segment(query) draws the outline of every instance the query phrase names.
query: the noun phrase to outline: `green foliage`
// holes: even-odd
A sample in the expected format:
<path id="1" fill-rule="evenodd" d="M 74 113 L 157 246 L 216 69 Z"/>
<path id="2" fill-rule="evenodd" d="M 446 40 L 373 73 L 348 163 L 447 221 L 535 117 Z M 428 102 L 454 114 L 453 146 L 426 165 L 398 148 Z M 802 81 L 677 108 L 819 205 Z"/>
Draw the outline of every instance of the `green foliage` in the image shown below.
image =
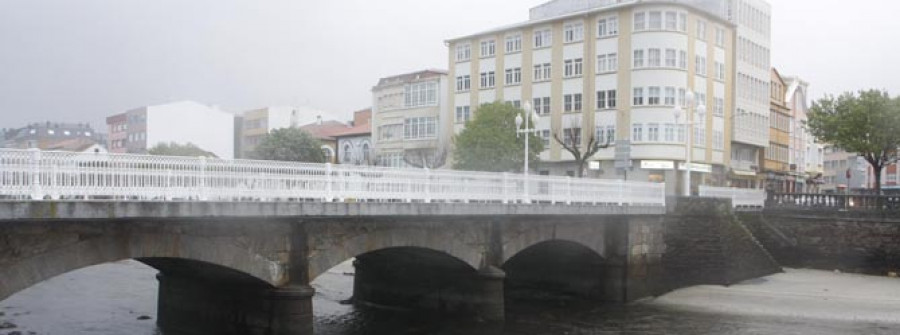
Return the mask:
<path id="1" fill-rule="evenodd" d="M 465 129 L 454 138 L 454 169 L 461 170 L 499 172 L 521 171 L 524 163 L 524 150 L 525 134 L 517 136 L 515 120 L 516 115 L 521 115 L 523 110 L 501 102 L 481 105 L 474 113 L 474 119 L 466 124 Z M 529 133 L 529 153 L 530 163 L 538 163 L 538 154 L 544 150 L 542 137 Z M 531 119 L 523 115 L 524 120 Z M 533 128 L 533 124 L 529 122 L 529 126 Z"/>
<path id="2" fill-rule="evenodd" d="M 325 156 L 322 150 L 322 143 L 307 132 L 303 130 L 295 128 L 283 128 L 281 129 L 275 129 L 262 139 L 254 151 L 253 158 L 264 160 L 307 162 L 318 163 L 325 163 Z"/>
<path id="3" fill-rule="evenodd" d="M 897 150 L 900 146 L 900 98 L 891 98 L 887 92 L 877 90 L 861 91 L 858 95 L 848 92 L 836 98 L 829 96 L 814 102 L 806 124 L 812 135 L 821 141 L 837 146 L 849 152 L 856 153 L 863 157 L 872 165 L 876 178 L 877 191 L 880 191 L 881 169 L 897 160 Z"/>
<path id="4" fill-rule="evenodd" d="M 160 143 L 149 149 L 148 152 L 150 155 L 169 156 L 200 157 L 216 158 L 217 156 L 211 152 L 204 150 L 192 143 L 188 143 L 183 145 L 173 142 L 168 143 Z"/>

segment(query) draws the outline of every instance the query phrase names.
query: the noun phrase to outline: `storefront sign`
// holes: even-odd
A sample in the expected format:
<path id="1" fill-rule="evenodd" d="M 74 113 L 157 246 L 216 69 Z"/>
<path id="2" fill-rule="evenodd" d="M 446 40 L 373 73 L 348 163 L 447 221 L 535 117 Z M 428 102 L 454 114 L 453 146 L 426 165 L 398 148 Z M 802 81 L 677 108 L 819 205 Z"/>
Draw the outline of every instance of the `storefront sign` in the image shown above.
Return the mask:
<path id="1" fill-rule="evenodd" d="M 712 166 L 707 164 L 693 163 L 691 165 L 691 171 L 694 172 L 707 173 L 711 173 L 712 171 Z M 681 171 L 685 171 L 686 167 L 685 163 L 679 163 L 679 170 Z"/>
<path id="2" fill-rule="evenodd" d="M 674 170 L 675 165 L 673 161 L 663 161 L 645 160 L 641 162 L 641 169 L 654 170 Z"/>

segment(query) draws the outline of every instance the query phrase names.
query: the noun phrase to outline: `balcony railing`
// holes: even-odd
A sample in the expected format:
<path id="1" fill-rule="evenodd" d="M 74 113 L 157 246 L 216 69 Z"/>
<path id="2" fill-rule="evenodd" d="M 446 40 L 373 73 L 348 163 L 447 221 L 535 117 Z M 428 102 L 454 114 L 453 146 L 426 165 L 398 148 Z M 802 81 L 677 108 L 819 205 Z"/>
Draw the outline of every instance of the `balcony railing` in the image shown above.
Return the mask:
<path id="1" fill-rule="evenodd" d="M 532 203 L 661 206 L 665 206 L 665 184 L 633 182 L 512 174 L 441 170 L 407 169 L 289 162 L 215 159 L 140 155 L 55 152 L 31 150 L 0 149 L 0 199 L 37 200 L 53 199 L 74 200 L 147 201 L 265 201 L 424 202 L 461 202 Z"/>

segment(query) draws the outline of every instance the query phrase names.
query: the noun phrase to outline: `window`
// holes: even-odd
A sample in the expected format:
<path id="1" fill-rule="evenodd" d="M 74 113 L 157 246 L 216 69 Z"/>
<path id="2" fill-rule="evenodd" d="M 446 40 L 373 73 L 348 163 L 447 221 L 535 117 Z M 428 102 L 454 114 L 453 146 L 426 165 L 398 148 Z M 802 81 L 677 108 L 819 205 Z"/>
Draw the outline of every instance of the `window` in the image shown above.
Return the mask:
<path id="1" fill-rule="evenodd" d="M 706 40 L 706 22 L 698 20 L 697 23 L 697 29 L 696 33 L 697 35 L 697 39 L 704 41 Z"/>
<path id="2" fill-rule="evenodd" d="M 507 103 L 507 104 L 512 106 L 516 108 L 521 108 L 521 100 L 513 100 L 505 102 Z"/>
<path id="3" fill-rule="evenodd" d="M 495 40 L 488 40 L 484 41 L 481 41 L 481 57 L 491 57 L 495 55 Z"/>
<path id="4" fill-rule="evenodd" d="M 564 60 L 564 74 L 566 78 L 582 76 L 583 71 L 583 60 L 580 58 L 570 60 Z"/>
<path id="5" fill-rule="evenodd" d="M 351 159 L 351 147 L 349 144 L 345 144 L 343 148 L 343 152 L 341 161 L 343 162 L 341 163 L 350 163 Z"/>
<path id="6" fill-rule="evenodd" d="M 683 51 L 679 51 L 679 56 L 678 60 L 679 64 L 678 67 L 685 70 L 687 69 L 687 52 L 682 50 Z"/>
<path id="7" fill-rule="evenodd" d="M 706 76 L 707 74 L 706 61 L 706 57 L 699 56 L 695 56 L 695 64 L 696 68 L 695 70 L 696 74 L 702 76 Z"/>
<path id="8" fill-rule="evenodd" d="M 705 129 L 701 127 L 695 127 L 694 130 L 694 140 L 693 138 L 694 143 L 694 147 L 705 147 L 706 145 L 706 129 Z"/>
<path id="9" fill-rule="evenodd" d="M 564 142 L 567 146 L 571 147 L 575 147 L 577 148 L 581 146 L 581 128 L 564 128 Z"/>
<path id="10" fill-rule="evenodd" d="M 608 67 L 608 71 L 613 72 L 617 71 L 618 69 L 618 62 L 617 55 L 616 53 L 612 53 L 607 55 Z"/>
<path id="11" fill-rule="evenodd" d="M 634 31 L 641 31 L 646 30 L 646 13 L 643 12 L 639 12 L 634 14 Z"/>
<path id="12" fill-rule="evenodd" d="M 677 53 L 675 49 L 666 49 L 666 51 L 665 66 L 669 68 L 675 68 L 677 65 Z"/>
<path id="13" fill-rule="evenodd" d="M 714 107 L 713 112 L 714 116 L 723 117 L 724 117 L 724 100 L 725 99 L 716 97 L 715 99 L 714 97 Z"/>
<path id="14" fill-rule="evenodd" d="M 686 130 L 685 125 L 678 125 L 677 130 L 676 128 L 677 134 L 677 142 L 680 143 L 685 143 L 686 141 Z"/>
<path id="15" fill-rule="evenodd" d="M 436 117 L 414 117 L 412 118 L 408 118 L 404 120 L 404 139 L 427 139 L 436 137 Z"/>
<path id="16" fill-rule="evenodd" d="M 470 107 L 468 106 L 457 106 L 456 109 L 456 123 L 464 123 L 470 121 L 471 117 L 470 111 Z"/>
<path id="17" fill-rule="evenodd" d="M 675 106 L 676 98 L 675 96 L 676 92 L 674 87 L 666 87 L 665 90 L 665 99 L 664 104 L 670 106 Z"/>
<path id="18" fill-rule="evenodd" d="M 597 94 L 597 109 L 605 109 L 607 105 L 606 94 L 608 93 L 605 91 L 598 91 Z"/>
<path id="19" fill-rule="evenodd" d="M 643 140 L 643 125 L 638 123 L 633 125 L 632 136 L 632 141 L 635 142 L 642 142 Z"/>
<path id="20" fill-rule="evenodd" d="M 724 140 L 724 133 L 721 131 L 714 131 L 713 148 L 717 150 L 724 150 L 725 141 Z"/>
<path id="21" fill-rule="evenodd" d="M 578 112 L 582 110 L 582 94 L 578 93 L 579 94 L 570 94 L 564 95 L 564 112 Z"/>
<path id="22" fill-rule="evenodd" d="M 582 100 L 581 93 L 577 93 L 575 94 L 569 94 L 563 95 L 563 111 L 568 112 L 581 112 L 581 104 Z"/>
<path id="23" fill-rule="evenodd" d="M 679 13 L 678 27 L 678 31 L 685 32 L 687 32 L 687 17 L 686 13 Z"/>
<path id="24" fill-rule="evenodd" d="M 408 108 L 423 106 L 432 106 L 437 104 L 437 82 L 424 82 L 422 83 L 415 83 L 406 85 L 404 89 L 404 106 Z"/>
<path id="25" fill-rule="evenodd" d="M 516 68 L 508 69 L 504 70 L 506 71 L 506 82 L 505 80 L 506 85 L 517 85 L 521 83 L 522 76 L 521 73 L 521 69 L 522 68 L 518 67 Z"/>
<path id="26" fill-rule="evenodd" d="M 619 26 L 618 22 L 618 18 L 615 16 L 607 18 L 607 26 L 608 36 L 614 36 L 618 34 Z"/>
<path id="27" fill-rule="evenodd" d="M 660 67 L 661 65 L 661 50 L 656 48 L 653 48 L 648 50 L 649 56 L 648 66 L 651 67 Z"/>
<path id="28" fill-rule="evenodd" d="M 725 79 L 725 64 L 720 62 L 715 62 L 715 77 L 717 80 L 724 81 Z"/>
<path id="29" fill-rule="evenodd" d="M 716 27 L 715 32 L 715 41 L 716 45 L 720 47 L 724 47 L 725 45 L 725 33 L 724 29 Z"/>
<path id="30" fill-rule="evenodd" d="M 671 31 L 676 31 L 677 29 L 677 13 L 675 12 L 665 12 L 665 29 Z"/>
<path id="31" fill-rule="evenodd" d="M 515 34 L 517 35 L 506 36 L 506 53 L 516 53 L 522 50 L 522 34 Z"/>
<path id="32" fill-rule="evenodd" d="M 457 62 L 462 62 L 470 60 L 471 56 L 471 45 L 467 43 L 465 44 L 461 44 L 456 46 L 456 58 Z"/>
<path id="33" fill-rule="evenodd" d="M 538 64 L 534 66 L 534 81 L 542 81 L 551 79 L 551 63 L 546 63 L 544 64 Z"/>
<path id="34" fill-rule="evenodd" d="M 565 43 L 579 42 L 583 40 L 584 32 L 584 27 L 583 23 L 574 23 L 570 24 L 565 24 L 564 28 Z"/>
<path id="35" fill-rule="evenodd" d="M 471 79 L 469 75 L 464 75 L 466 76 L 458 76 L 456 80 L 457 81 L 456 90 L 457 92 L 468 91 L 470 88 L 471 83 L 470 80 Z"/>
<path id="36" fill-rule="evenodd" d="M 660 103 L 660 87 L 649 87 L 648 92 L 649 90 L 648 104 L 651 105 L 659 105 Z"/>
<path id="37" fill-rule="evenodd" d="M 634 50 L 634 63 L 633 68 L 643 68 L 644 66 L 644 51 L 642 50 Z"/>
<path id="38" fill-rule="evenodd" d="M 647 125 L 647 129 L 648 141 L 653 142 L 659 142 L 659 124 L 657 123 L 650 123 Z"/>
<path id="39" fill-rule="evenodd" d="M 674 124 L 668 123 L 670 124 L 665 124 L 664 133 L 664 141 L 667 142 L 675 142 L 675 124 Z"/>
<path id="40" fill-rule="evenodd" d="M 644 92 L 643 88 L 634 88 L 634 92 L 633 103 L 634 106 L 640 106 L 644 104 L 643 92 Z"/>
<path id="41" fill-rule="evenodd" d="M 538 30 L 534 32 L 534 48 L 541 48 L 550 47 L 552 44 L 552 33 L 550 29 L 541 29 L 543 30 Z"/>
<path id="42" fill-rule="evenodd" d="M 535 112 L 539 115 L 549 115 L 551 111 L 551 101 L 550 97 L 546 97 L 540 98 L 533 98 Z"/>
<path id="43" fill-rule="evenodd" d="M 399 124 L 392 125 L 388 125 L 380 126 L 378 132 L 378 139 L 382 141 L 397 140 L 401 138 L 400 135 L 403 130 L 403 125 Z"/>
<path id="44" fill-rule="evenodd" d="M 550 131 L 548 130 L 541 130 L 540 133 L 541 136 L 543 141 L 543 145 L 546 151 L 547 149 L 548 151 L 550 144 Z"/>
<path id="45" fill-rule="evenodd" d="M 611 109 L 616 108 L 617 103 L 616 96 L 616 90 L 608 90 L 607 93 L 607 108 Z"/>
<path id="46" fill-rule="evenodd" d="M 615 141 L 615 133 L 616 133 L 614 125 L 608 125 L 606 131 L 607 129 L 606 134 L 607 135 L 606 142 L 607 143 L 613 144 Z"/>
<path id="47" fill-rule="evenodd" d="M 649 25 L 650 23 L 649 29 L 652 30 L 661 30 L 662 28 L 662 13 L 658 11 L 653 11 L 649 12 Z"/>
<path id="48" fill-rule="evenodd" d="M 686 107 L 686 90 L 683 88 L 679 88 L 678 91 L 678 105 L 682 107 Z"/>
<path id="49" fill-rule="evenodd" d="M 480 88 L 493 88 L 495 85 L 495 72 L 493 71 L 488 71 L 490 72 L 481 73 L 481 80 L 480 84 L 481 84 Z"/>

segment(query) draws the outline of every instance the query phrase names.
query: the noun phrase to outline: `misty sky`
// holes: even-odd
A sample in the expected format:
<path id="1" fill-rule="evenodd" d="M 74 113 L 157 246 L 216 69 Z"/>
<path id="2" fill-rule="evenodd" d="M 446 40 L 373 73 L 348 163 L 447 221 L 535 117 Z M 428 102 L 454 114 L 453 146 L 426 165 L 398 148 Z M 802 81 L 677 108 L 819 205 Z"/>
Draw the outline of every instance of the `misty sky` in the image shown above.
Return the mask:
<path id="1" fill-rule="evenodd" d="M 449 56 L 443 40 L 526 20 L 529 8 L 546 0 L 341 0 L 0 0 L 0 127 L 20 127 L 29 122 L 55 121 L 88 122 L 105 130 L 103 117 L 136 107 L 188 99 L 236 112 L 271 105 L 302 105 L 345 114 L 371 105 L 371 88 L 381 77 L 429 68 L 447 69 Z M 799 75 L 812 83 L 813 97 L 861 88 L 883 88 L 900 95 L 900 19 L 900 0 L 770 0 L 774 8 L 773 63 L 784 75 Z"/>

